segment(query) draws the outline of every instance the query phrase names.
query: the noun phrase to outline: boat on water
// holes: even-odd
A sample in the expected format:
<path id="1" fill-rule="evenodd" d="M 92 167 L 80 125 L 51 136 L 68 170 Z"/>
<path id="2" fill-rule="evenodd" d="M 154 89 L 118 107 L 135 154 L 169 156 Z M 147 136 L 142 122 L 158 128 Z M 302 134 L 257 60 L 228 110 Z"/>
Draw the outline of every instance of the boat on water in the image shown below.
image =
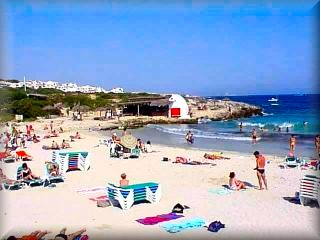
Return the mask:
<path id="1" fill-rule="evenodd" d="M 276 98 L 273 97 L 267 101 L 271 102 L 278 102 L 278 98 Z"/>
<path id="2" fill-rule="evenodd" d="M 278 103 L 271 103 L 271 106 L 278 106 L 280 104 Z"/>

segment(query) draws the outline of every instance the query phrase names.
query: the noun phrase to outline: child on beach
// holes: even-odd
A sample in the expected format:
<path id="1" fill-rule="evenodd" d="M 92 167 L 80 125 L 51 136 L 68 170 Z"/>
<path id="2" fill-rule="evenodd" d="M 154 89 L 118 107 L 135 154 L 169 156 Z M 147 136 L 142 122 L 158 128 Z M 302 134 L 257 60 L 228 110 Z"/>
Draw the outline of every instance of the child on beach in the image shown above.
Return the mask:
<path id="1" fill-rule="evenodd" d="M 128 186 L 129 184 L 129 180 L 126 179 L 126 177 L 127 177 L 125 173 L 123 173 L 121 174 L 120 187 Z"/>
<path id="2" fill-rule="evenodd" d="M 234 172 L 230 172 L 229 177 L 229 185 L 230 189 L 235 190 L 245 189 L 246 188 L 245 184 L 241 181 L 236 179 L 235 177 L 235 173 Z"/>

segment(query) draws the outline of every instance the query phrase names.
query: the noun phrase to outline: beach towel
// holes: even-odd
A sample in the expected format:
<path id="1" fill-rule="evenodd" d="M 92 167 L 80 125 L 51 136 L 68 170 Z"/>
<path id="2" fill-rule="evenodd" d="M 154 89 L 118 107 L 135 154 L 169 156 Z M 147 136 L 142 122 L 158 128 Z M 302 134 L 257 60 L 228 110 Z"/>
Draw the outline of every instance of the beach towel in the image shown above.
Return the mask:
<path id="1" fill-rule="evenodd" d="M 218 195 L 227 195 L 233 192 L 234 192 L 234 191 L 227 188 L 223 188 L 225 187 L 221 188 L 216 188 L 207 190 L 210 192 L 208 193 L 212 193 Z"/>
<path id="2" fill-rule="evenodd" d="M 95 187 L 91 188 L 88 188 L 84 189 L 76 190 L 77 193 L 84 194 L 90 194 L 94 193 L 101 192 L 105 193 L 106 189 L 106 187 Z"/>
<path id="3" fill-rule="evenodd" d="M 185 216 L 181 215 L 179 215 L 175 213 L 169 213 L 167 214 L 163 214 L 152 217 L 148 217 L 141 219 L 135 220 L 141 224 L 146 225 L 153 225 L 158 224 L 158 223 L 172 220 L 177 219 Z"/>
<path id="4" fill-rule="evenodd" d="M 161 226 L 166 231 L 170 233 L 177 233 L 187 229 L 200 228 L 204 226 L 206 221 L 201 218 L 194 218 L 192 219 L 186 220 L 182 222 L 178 223 L 167 223 Z"/>
<path id="5" fill-rule="evenodd" d="M 92 201 L 106 200 L 109 198 L 105 195 L 101 195 L 103 196 L 92 197 L 88 199 Z"/>

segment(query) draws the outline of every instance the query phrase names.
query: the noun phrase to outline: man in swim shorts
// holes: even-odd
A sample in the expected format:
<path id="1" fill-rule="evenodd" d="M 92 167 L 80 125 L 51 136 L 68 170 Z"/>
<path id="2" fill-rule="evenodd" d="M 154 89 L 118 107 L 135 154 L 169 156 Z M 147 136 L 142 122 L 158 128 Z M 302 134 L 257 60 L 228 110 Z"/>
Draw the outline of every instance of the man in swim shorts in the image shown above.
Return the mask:
<path id="1" fill-rule="evenodd" d="M 257 150 L 256 152 L 255 150 L 254 155 L 256 159 L 256 164 L 257 164 L 255 169 L 253 170 L 257 170 L 257 175 L 259 183 L 259 190 L 263 190 L 264 188 L 262 186 L 262 180 L 264 184 L 267 191 L 267 183 L 265 173 L 265 157 L 261 155 Z"/>

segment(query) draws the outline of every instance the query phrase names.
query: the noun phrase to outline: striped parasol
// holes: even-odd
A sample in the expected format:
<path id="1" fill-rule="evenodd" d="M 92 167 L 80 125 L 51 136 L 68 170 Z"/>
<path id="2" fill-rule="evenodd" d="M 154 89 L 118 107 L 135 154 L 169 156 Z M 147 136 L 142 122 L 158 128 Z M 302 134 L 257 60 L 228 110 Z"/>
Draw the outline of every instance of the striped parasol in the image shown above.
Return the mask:
<path id="1" fill-rule="evenodd" d="M 122 145 L 127 148 L 131 149 L 136 147 L 137 143 L 137 139 L 134 136 L 130 135 L 124 135 L 126 136 L 122 136 L 120 140 L 121 144 Z"/>

